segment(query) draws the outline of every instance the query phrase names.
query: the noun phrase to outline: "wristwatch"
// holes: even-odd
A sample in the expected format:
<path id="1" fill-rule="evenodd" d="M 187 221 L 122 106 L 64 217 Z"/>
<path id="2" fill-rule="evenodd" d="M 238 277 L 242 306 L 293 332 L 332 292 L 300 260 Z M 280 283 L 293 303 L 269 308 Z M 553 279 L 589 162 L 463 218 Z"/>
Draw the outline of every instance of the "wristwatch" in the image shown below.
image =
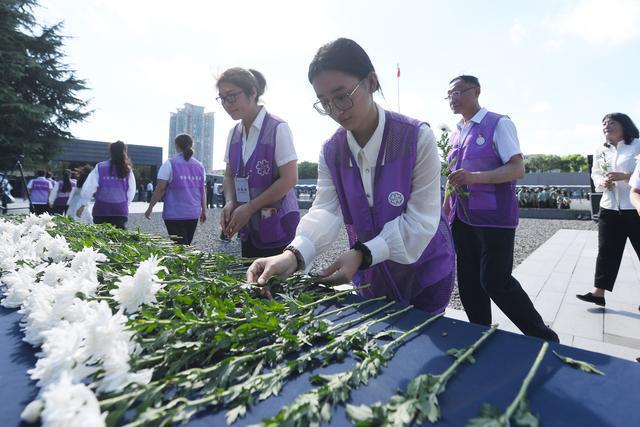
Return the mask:
<path id="1" fill-rule="evenodd" d="M 350 248 L 361 252 L 363 257 L 360 265 L 357 269 L 362 270 L 368 269 L 372 263 L 372 255 L 368 247 L 360 241 L 356 241 L 354 245 Z"/>
<path id="2" fill-rule="evenodd" d="M 293 253 L 296 259 L 297 264 L 296 267 L 296 271 L 300 271 L 304 270 L 305 266 L 304 259 L 301 253 L 298 249 L 293 246 L 289 245 L 291 246 L 287 246 L 284 250 L 287 251 L 287 250 Z"/>

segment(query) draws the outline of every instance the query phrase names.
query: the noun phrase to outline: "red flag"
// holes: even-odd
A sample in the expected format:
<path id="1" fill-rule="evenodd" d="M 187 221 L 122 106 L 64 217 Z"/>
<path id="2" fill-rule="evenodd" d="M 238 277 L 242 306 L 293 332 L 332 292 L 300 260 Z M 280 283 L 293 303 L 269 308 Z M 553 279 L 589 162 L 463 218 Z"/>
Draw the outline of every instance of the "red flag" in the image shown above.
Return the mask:
<path id="1" fill-rule="evenodd" d="M 398 63 L 397 68 L 397 78 L 400 78 L 401 73 L 400 72 L 400 68 Z"/>

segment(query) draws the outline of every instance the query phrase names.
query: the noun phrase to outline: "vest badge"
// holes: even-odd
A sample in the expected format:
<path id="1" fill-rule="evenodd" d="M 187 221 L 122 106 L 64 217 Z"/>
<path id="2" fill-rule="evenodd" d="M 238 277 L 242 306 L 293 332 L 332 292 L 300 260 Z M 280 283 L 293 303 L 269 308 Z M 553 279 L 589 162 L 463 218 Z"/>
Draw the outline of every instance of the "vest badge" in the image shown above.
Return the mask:
<path id="1" fill-rule="evenodd" d="M 483 145 L 486 141 L 482 134 L 481 134 L 477 137 L 476 142 L 476 144 L 479 145 Z"/>
<path id="2" fill-rule="evenodd" d="M 394 191 L 390 193 L 388 197 L 388 201 L 392 206 L 397 207 L 401 206 L 404 202 L 404 196 L 402 193 L 397 191 Z"/>
<path id="3" fill-rule="evenodd" d="M 265 159 L 266 160 L 261 160 L 257 162 L 256 166 L 256 170 L 258 174 L 258 175 L 263 176 L 270 174 L 271 170 L 270 169 L 270 165 L 269 161 Z"/>

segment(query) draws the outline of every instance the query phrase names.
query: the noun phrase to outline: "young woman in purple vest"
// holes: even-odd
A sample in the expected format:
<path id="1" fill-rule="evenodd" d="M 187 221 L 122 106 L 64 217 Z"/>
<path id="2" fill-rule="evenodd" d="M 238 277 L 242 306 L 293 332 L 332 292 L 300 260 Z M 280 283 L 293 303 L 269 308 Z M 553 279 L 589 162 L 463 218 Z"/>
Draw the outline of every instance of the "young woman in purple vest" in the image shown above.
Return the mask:
<path id="1" fill-rule="evenodd" d="M 153 208 L 157 202 L 164 198 L 163 217 L 169 236 L 175 243 L 185 245 L 191 244 L 197 226 L 198 218 L 202 224 L 206 221 L 206 206 L 207 200 L 205 190 L 206 177 L 204 165 L 193 157 L 193 138 L 187 134 L 179 134 L 174 141 L 177 154 L 172 158 L 163 163 L 158 173 L 158 182 L 150 200 L 148 208 L 144 214 L 147 219 L 151 218 Z"/>
<path id="2" fill-rule="evenodd" d="M 448 160 L 451 172 L 448 178 L 449 184 L 456 190 L 444 199 L 443 209 L 451 224 L 457 258 L 457 274 L 460 297 L 470 322 L 486 325 L 491 325 L 491 304 L 492 300 L 524 334 L 558 342 L 558 335 L 547 326 L 518 281 L 512 275 L 515 230 L 518 223 L 518 205 L 515 193 L 515 181 L 524 176 L 524 163 L 514 124 L 508 117 L 487 111 L 479 106 L 480 84 L 475 76 L 462 75 L 455 78 L 450 82 L 447 99 L 453 112 L 463 115 L 451 137 L 452 147 Z"/>
<path id="3" fill-rule="evenodd" d="M 37 178 L 30 180 L 27 186 L 30 195 L 32 207 L 32 212 L 37 215 L 45 213 L 49 211 L 49 200 L 51 192 L 53 189 L 53 185 L 50 180 L 45 177 L 45 171 L 37 171 Z"/>
<path id="4" fill-rule="evenodd" d="M 330 117 L 341 126 L 323 145 L 319 158 L 317 194 L 309 213 L 302 218 L 292 244 L 280 255 L 258 260 L 248 269 L 247 280 L 264 284 L 269 277 L 276 275 L 285 277 L 297 270 L 309 271 L 314 258 L 334 242 L 344 223 L 351 247 L 320 273 L 326 283 L 333 284 L 353 283 L 360 294 L 366 297 L 383 296 L 431 313 L 443 312 L 449 302 L 454 280 L 454 254 L 449 227 L 441 214 L 440 199 L 440 164 L 434 135 L 428 124 L 384 109 L 375 103 L 372 95 L 380 89 L 377 75 L 367 53 L 353 40 L 340 38 L 321 47 L 310 64 L 308 78 L 319 99 L 313 106 L 321 115 Z"/>
<path id="5" fill-rule="evenodd" d="M 293 238 L 300 218 L 298 204 L 293 189 L 298 180 L 297 169 L 297 156 L 294 148 L 292 134 L 286 122 L 268 112 L 264 106 L 258 103 L 267 85 L 263 75 L 257 71 L 240 68 L 231 68 L 222 73 L 217 82 L 219 94 L 218 100 L 233 120 L 240 120 L 229 133 L 225 158 L 227 164 L 223 184 L 226 202 L 221 215 L 220 223 L 223 235 L 230 239 L 236 232 L 240 235 L 242 257 L 262 257 L 281 253 Z"/>
<path id="6" fill-rule="evenodd" d="M 110 160 L 98 163 L 89 175 L 81 191 L 81 205 L 77 210 L 76 215 L 81 218 L 83 211 L 95 193 L 95 201 L 92 212 L 94 224 L 109 223 L 116 227 L 124 229 L 128 220 L 128 206 L 134 198 L 136 190 L 136 183 L 131 164 L 127 154 L 127 148 L 124 142 L 118 141 L 110 144 Z"/>
<path id="7" fill-rule="evenodd" d="M 52 206 L 52 213 L 62 215 L 66 214 L 69 204 L 69 199 L 73 190 L 75 189 L 77 182 L 76 180 L 71 178 L 72 174 L 71 170 L 65 169 L 63 172 L 63 180 L 56 182 L 52 197 L 54 200 Z"/>
<path id="8" fill-rule="evenodd" d="M 602 121 L 603 131 L 606 141 L 595 153 L 591 176 L 597 191 L 602 191 L 598 224 L 598 250 L 593 289 L 584 295 L 575 295 L 578 299 L 605 307 L 605 290 L 612 292 L 620 267 L 627 239 L 629 239 L 638 257 L 640 258 L 640 217 L 629 196 L 634 197 L 634 187 L 640 187 L 637 176 L 632 173 L 638 164 L 637 157 L 640 153 L 639 130 L 628 115 L 621 113 L 606 114 Z"/>

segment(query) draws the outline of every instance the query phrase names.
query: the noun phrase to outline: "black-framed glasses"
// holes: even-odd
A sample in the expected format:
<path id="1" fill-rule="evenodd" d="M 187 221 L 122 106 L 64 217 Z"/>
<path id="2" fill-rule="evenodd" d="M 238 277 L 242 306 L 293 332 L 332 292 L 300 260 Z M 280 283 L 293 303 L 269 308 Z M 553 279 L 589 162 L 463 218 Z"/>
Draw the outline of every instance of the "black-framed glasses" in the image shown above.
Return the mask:
<path id="1" fill-rule="evenodd" d="M 471 87 L 461 90 L 457 90 L 448 92 L 448 95 L 443 99 L 448 100 L 449 100 L 453 98 L 453 97 L 457 97 L 468 91 L 477 87 L 478 86 L 471 86 Z"/>
<path id="2" fill-rule="evenodd" d="M 329 100 L 317 100 L 313 105 L 314 109 L 321 115 L 332 115 L 332 107 L 338 109 L 336 110 L 344 111 L 348 110 L 354 106 L 353 102 L 352 97 L 356 91 L 360 86 L 364 79 L 359 81 L 357 85 L 350 92 L 335 96 Z"/>
<path id="3" fill-rule="evenodd" d="M 219 96 L 215 99 L 221 104 L 227 104 L 234 103 L 239 95 L 243 93 L 242 89 L 240 91 L 222 96 Z"/>

